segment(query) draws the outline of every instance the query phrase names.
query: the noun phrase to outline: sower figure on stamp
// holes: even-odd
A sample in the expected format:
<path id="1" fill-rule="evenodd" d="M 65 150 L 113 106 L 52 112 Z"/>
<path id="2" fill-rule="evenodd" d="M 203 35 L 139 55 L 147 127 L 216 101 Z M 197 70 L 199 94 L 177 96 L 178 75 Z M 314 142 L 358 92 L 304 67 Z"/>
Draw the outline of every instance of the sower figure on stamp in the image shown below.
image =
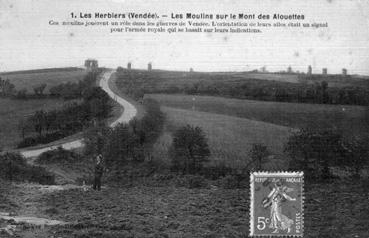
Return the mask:
<path id="1" fill-rule="evenodd" d="M 282 212 L 281 206 L 284 199 L 291 201 L 296 201 L 296 198 L 292 198 L 286 193 L 292 191 L 291 189 L 286 187 L 287 186 L 282 186 L 282 185 L 281 181 L 276 181 L 275 186 L 267 197 L 270 199 L 271 205 L 271 211 L 270 216 L 271 214 L 270 220 L 271 222 L 269 227 L 273 229 L 276 229 L 271 233 L 278 233 L 280 229 L 281 230 L 287 230 L 287 233 L 290 233 L 291 229 L 292 224 L 293 225 L 294 221 L 286 216 Z"/>
<path id="2" fill-rule="evenodd" d="M 102 156 L 100 153 L 96 158 L 96 163 L 94 173 L 94 180 L 93 189 L 96 190 L 100 191 L 101 189 L 101 179 L 103 174 L 104 168 L 102 164 Z"/>

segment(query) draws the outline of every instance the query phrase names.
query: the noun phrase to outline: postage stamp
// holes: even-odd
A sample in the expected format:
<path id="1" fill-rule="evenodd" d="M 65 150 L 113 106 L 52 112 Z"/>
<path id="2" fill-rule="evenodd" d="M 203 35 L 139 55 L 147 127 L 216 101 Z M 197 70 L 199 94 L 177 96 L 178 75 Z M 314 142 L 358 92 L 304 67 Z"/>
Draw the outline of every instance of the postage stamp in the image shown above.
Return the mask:
<path id="1" fill-rule="evenodd" d="M 250 176 L 251 199 L 250 200 L 250 236 L 289 236 L 302 237 L 304 228 L 303 219 L 303 210 L 304 194 L 303 187 L 304 183 L 303 176 L 303 172 L 252 172 Z"/>

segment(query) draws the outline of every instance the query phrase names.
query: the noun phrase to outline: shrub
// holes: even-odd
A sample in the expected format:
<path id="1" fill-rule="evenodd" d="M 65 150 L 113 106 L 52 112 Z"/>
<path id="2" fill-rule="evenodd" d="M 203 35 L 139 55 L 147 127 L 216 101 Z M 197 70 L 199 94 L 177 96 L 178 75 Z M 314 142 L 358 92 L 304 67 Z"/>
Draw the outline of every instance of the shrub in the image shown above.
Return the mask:
<path id="1" fill-rule="evenodd" d="M 27 99 L 27 89 L 22 89 L 18 91 L 15 96 L 16 99 L 20 99 L 24 100 Z"/>
<path id="2" fill-rule="evenodd" d="M 7 153 L 0 156 L 0 178 L 7 180 L 16 181 L 25 181 L 36 182 L 42 184 L 55 184 L 55 180 L 54 175 L 48 172 L 45 168 L 31 165 L 27 164 L 26 160 L 21 155 L 13 153 Z"/>

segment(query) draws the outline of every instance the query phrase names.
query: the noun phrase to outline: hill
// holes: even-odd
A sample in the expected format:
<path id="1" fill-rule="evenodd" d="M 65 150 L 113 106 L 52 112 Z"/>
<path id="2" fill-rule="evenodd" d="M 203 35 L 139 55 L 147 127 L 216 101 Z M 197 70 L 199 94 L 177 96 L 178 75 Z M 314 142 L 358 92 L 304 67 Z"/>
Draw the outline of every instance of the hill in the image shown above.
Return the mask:
<path id="1" fill-rule="evenodd" d="M 82 80 L 86 73 L 86 71 L 82 69 L 78 68 L 53 68 L 51 69 L 42 69 L 22 71 L 9 72 L 5 73 L 1 73 L 0 76 L 3 80 L 9 79 L 11 83 L 15 85 L 16 90 L 28 89 L 27 90 L 28 93 L 33 93 L 33 87 L 38 86 L 42 84 L 47 84 L 45 91 L 47 93 L 50 87 L 55 86 L 62 83 L 71 82 L 77 82 L 80 80 Z"/>

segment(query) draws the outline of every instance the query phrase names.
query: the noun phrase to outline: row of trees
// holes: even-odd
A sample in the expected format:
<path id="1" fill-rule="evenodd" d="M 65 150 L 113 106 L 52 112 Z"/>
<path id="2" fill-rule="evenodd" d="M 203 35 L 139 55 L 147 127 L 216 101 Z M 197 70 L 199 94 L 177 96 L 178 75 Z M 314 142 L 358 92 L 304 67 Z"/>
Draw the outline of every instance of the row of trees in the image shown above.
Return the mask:
<path id="1" fill-rule="evenodd" d="M 159 90 L 160 92 L 171 93 L 201 94 L 206 95 L 222 96 L 244 99 L 252 99 L 270 101 L 306 103 L 333 104 L 369 105 L 369 90 L 358 87 L 329 88 L 327 82 L 323 81 L 323 82 L 310 85 L 301 85 L 297 84 L 281 85 L 277 83 L 269 83 L 257 85 L 250 83 L 243 83 L 239 85 L 235 85 L 224 83 L 197 83 L 193 85 L 189 85 L 183 88 L 175 86 Z"/>
<path id="2" fill-rule="evenodd" d="M 72 82 L 62 83 L 58 85 L 49 88 L 49 94 L 45 94 L 45 90 L 48 84 L 44 83 L 32 86 L 33 94 L 29 93 L 26 88 L 16 90 L 15 85 L 11 83 L 9 79 L 2 79 L 0 76 L 0 97 L 9 97 L 17 99 L 23 99 L 23 100 L 31 98 L 42 98 L 46 96 L 59 97 L 66 99 L 74 99 L 83 97 L 84 92 L 89 90 L 95 84 L 97 75 L 101 72 L 101 70 L 93 72 L 89 72 L 83 79 L 76 82 Z"/>
<path id="3" fill-rule="evenodd" d="M 57 85 L 50 88 L 49 91 L 50 95 L 56 97 L 61 97 L 65 99 L 72 99 L 79 98 L 83 97 L 85 91 L 89 91 L 91 87 L 95 86 L 96 78 L 98 74 L 98 72 L 89 72 L 84 78 L 83 80 L 79 80 L 78 82 L 69 82 Z"/>
<path id="4" fill-rule="evenodd" d="M 0 77 L 0 96 L 3 97 L 10 97 L 18 99 L 27 99 L 28 97 L 27 93 L 27 89 L 22 89 L 17 91 L 15 88 L 15 85 L 11 83 L 9 79 L 7 79 L 5 80 Z M 42 84 L 33 86 L 34 96 L 39 97 L 45 96 L 44 95 L 44 91 L 47 85 L 46 83 Z"/>
<path id="5" fill-rule="evenodd" d="M 210 75 L 196 74 L 192 80 L 177 74 L 178 80 L 173 81 L 168 79 L 169 73 L 151 72 L 150 73 L 130 71 L 121 71 L 118 75 L 118 85 L 125 88 L 127 92 L 132 92 L 139 95 L 145 93 L 177 93 L 206 95 L 230 97 L 234 98 L 286 102 L 306 103 L 335 104 L 369 105 L 369 88 L 352 86 L 338 87 L 330 87 L 326 81 L 316 82 L 314 84 L 302 83 L 295 83 L 266 80 L 241 78 L 240 79 L 225 75 Z"/>
<path id="6" fill-rule="evenodd" d="M 110 116 L 112 109 L 110 98 L 100 87 L 93 87 L 83 93 L 83 97 L 81 102 L 74 102 L 66 104 L 63 108 L 49 111 L 40 110 L 36 112 L 26 120 L 21 120 L 19 126 L 22 133 L 23 140 L 19 143 L 18 147 L 25 147 L 40 143 L 46 143 L 75 133 L 83 129 L 91 126 L 91 124 L 102 121 L 106 118 Z M 27 132 L 32 135 L 36 134 L 36 136 L 24 137 Z"/>

